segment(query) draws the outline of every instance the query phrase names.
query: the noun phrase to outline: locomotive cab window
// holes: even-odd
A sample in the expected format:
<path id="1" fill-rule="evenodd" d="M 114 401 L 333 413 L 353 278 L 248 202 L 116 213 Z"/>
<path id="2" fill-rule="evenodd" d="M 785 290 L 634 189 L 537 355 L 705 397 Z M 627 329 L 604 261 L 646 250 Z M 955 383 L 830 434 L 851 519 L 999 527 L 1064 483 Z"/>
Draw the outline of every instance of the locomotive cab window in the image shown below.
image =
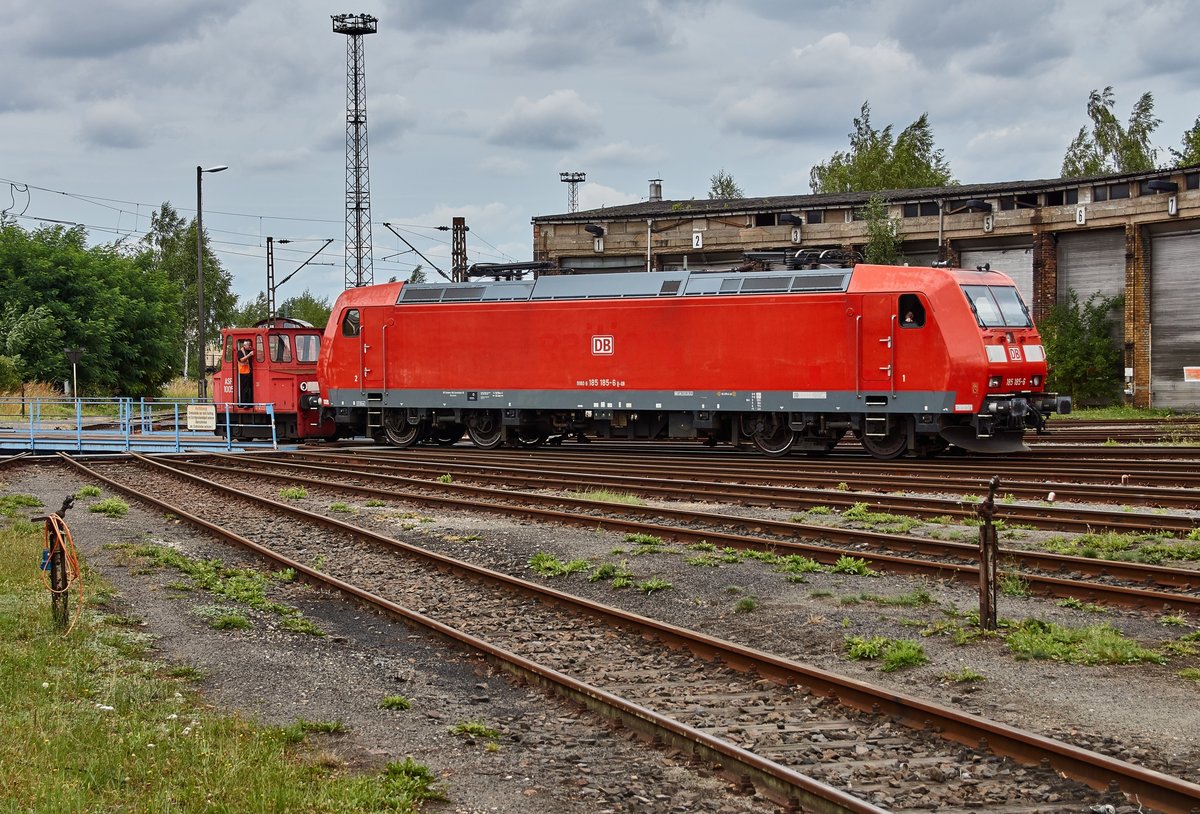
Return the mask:
<path id="1" fill-rule="evenodd" d="M 292 356 L 289 336 L 281 334 L 270 334 L 268 338 L 268 344 L 270 351 L 270 359 L 275 362 L 288 363 L 292 362 Z"/>
<path id="2" fill-rule="evenodd" d="M 223 358 L 225 363 L 228 364 L 232 362 L 233 358 L 233 349 L 235 342 L 234 338 L 231 336 L 227 336 L 225 342 Z"/>
<path id="3" fill-rule="evenodd" d="M 965 285 L 961 287 L 976 316 L 980 326 L 986 328 L 1012 327 L 1025 328 L 1032 326 L 1028 311 L 1015 288 L 1008 286 Z"/>
<path id="4" fill-rule="evenodd" d="M 900 325 L 904 328 L 919 328 L 925 326 L 926 316 L 925 308 L 916 294 L 904 294 L 899 297 L 898 310 Z"/>
<path id="5" fill-rule="evenodd" d="M 304 364 L 315 364 L 318 360 L 320 349 L 320 335 L 299 335 L 295 337 L 295 357 L 297 362 Z"/>
<path id="6" fill-rule="evenodd" d="M 355 337 L 359 335 L 361 330 L 360 321 L 360 314 L 358 309 L 348 309 L 345 313 L 342 319 L 342 336 Z"/>

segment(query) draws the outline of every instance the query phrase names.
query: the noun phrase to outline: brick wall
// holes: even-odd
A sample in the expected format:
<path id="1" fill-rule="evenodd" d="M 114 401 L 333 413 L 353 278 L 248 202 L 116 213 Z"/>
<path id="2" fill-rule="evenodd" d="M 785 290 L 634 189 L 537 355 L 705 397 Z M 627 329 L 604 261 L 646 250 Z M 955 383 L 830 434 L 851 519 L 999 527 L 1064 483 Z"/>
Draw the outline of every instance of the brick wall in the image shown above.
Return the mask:
<path id="1" fill-rule="evenodd" d="M 1058 258 L 1057 242 L 1051 232 L 1035 232 L 1032 236 L 1032 254 L 1033 316 L 1035 324 L 1046 318 L 1057 301 L 1058 282 L 1057 284 Z"/>
<path id="2" fill-rule="evenodd" d="M 1134 368 L 1134 374 L 1132 403 L 1138 407 L 1151 407 L 1150 345 L 1148 331 L 1150 320 L 1151 273 L 1151 243 L 1145 227 L 1130 223 L 1125 227 L 1126 249 L 1124 324 L 1126 344 L 1124 366 Z"/>

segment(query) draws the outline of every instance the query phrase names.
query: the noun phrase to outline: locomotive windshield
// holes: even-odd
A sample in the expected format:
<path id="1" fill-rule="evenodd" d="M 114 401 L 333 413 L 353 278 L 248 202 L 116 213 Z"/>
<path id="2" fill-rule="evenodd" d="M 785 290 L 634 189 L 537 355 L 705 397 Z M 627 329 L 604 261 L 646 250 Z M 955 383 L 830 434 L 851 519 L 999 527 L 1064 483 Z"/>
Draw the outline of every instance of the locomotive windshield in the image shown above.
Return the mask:
<path id="1" fill-rule="evenodd" d="M 1028 328 L 1032 326 L 1028 311 L 1015 288 L 1006 286 L 962 285 L 963 290 L 976 315 L 980 326 L 987 328 L 1008 327 Z"/>

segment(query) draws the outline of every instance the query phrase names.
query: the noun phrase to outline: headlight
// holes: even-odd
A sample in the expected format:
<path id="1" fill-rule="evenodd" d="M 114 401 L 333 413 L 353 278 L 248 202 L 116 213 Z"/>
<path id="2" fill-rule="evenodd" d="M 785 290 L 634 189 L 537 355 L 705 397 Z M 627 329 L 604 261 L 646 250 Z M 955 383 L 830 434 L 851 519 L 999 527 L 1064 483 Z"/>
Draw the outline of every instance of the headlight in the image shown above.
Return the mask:
<path id="1" fill-rule="evenodd" d="M 991 376 L 988 381 L 988 389 L 999 389 L 1001 382 L 1001 377 L 997 375 L 998 376 Z"/>
<path id="2" fill-rule="evenodd" d="M 1031 377 L 1032 386 L 1036 387 L 1040 387 L 1042 384 L 1042 376 L 1038 375 L 1035 375 Z"/>

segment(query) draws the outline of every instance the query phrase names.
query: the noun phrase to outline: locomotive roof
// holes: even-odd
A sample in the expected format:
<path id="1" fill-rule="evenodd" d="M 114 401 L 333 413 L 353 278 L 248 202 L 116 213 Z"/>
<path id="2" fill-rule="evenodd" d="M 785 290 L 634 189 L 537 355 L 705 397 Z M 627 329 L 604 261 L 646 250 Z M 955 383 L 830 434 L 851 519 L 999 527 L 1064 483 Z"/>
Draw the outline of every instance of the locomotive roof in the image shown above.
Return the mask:
<path id="1" fill-rule="evenodd" d="M 535 281 L 485 281 L 481 282 L 405 284 L 399 294 L 398 304 L 411 304 L 589 299 L 636 298 L 672 296 L 845 292 L 854 270 L 847 268 L 824 268 L 826 269 L 753 272 L 711 272 L 689 271 L 656 272 L 647 274 L 623 273 L 542 276 Z"/>

